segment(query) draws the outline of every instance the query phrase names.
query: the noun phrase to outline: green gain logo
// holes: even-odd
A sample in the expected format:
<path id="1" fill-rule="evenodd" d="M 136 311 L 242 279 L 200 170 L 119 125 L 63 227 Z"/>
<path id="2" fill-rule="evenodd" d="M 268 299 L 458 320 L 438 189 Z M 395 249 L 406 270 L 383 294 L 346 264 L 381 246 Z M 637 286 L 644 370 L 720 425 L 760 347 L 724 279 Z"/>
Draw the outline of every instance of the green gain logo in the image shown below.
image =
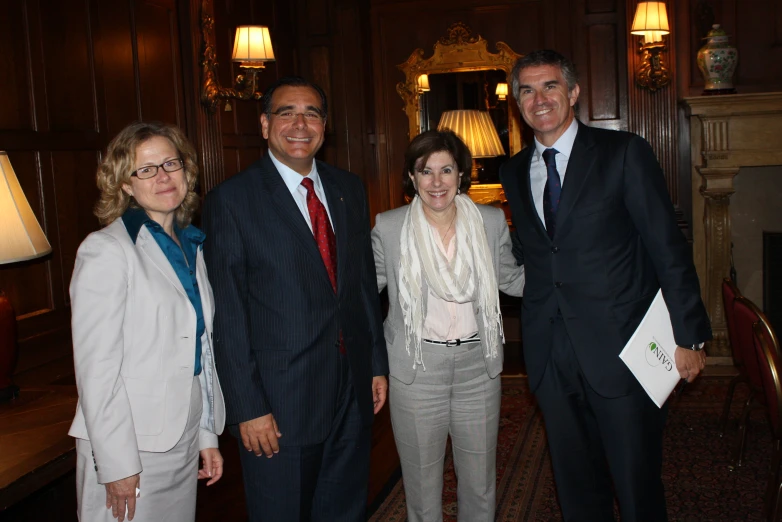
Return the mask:
<path id="1" fill-rule="evenodd" d="M 657 342 L 654 341 L 649 343 L 645 351 L 646 359 L 647 363 L 652 367 L 661 366 L 667 371 L 672 371 L 673 367 L 673 363 L 672 359 Z"/>

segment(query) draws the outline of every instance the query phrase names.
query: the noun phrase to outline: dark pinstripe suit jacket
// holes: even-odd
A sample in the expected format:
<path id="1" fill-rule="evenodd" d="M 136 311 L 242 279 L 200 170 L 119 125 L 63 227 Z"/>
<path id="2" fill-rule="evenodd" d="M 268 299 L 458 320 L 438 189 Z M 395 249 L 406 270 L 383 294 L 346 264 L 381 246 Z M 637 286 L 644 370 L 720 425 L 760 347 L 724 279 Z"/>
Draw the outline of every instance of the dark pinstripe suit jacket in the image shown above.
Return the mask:
<path id="1" fill-rule="evenodd" d="M 317 166 L 329 206 L 337 243 L 337 295 L 333 290 L 313 236 L 300 211 L 268 155 L 215 188 L 206 196 L 203 213 L 203 226 L 207 237 L 204 252 L 215 296 L 215 355 L 226 403 L 226 424 L 234 424 L 272 413 L 283 435 L 280 444 L 303 445 L 321 443 L 329 432 L 337 405 L 339 385 L 339 331 L 343 334 L 360 413 L 366 425 L 373 421 L 372 377 L 389 373 L 371 244 L 367 202 L 361 181 L 354 175 L 321 162 Z"/>

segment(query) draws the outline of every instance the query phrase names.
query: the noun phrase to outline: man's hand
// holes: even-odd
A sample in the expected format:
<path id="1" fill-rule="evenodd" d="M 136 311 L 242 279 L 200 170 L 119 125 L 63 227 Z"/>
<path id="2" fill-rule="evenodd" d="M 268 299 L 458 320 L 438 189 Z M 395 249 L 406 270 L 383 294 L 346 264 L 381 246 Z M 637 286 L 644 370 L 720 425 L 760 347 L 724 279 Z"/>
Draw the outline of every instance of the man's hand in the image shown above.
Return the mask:
<path id="1" fill-rule="evenodd" d="M 141 477 L 137 474 L 116 481 L 105 484 L 106 492 L 106 508 L 112 510 L 112 516 L 122 522 L 125 518 L 127 504 L 127 517 L 128 521 L 132 521 L 135 515 L 136 501 L 136 490 L 139 486 Z"/>
<path id="2" fill-rule="evenodd" d="M 686 380 L 688 383 L 693 382 L 705 366 L 706 355 L 703 350 L 697 351 L 677 346 L 674 354 L 675 364 L 681 378 Z"/>
<path id="3" fill-rule="evenodd" d="M 372 390 L 374 406 L 374 414 L 377 414 L 382 408 L 387 398 L 388 386 L 387 380 L 385 376 L 377 376 L 373 377 L 372 386 Z"/>
<path id="4" fill-rule="evenodd" d="M 282 435 L 279 431 L 272 414 L 267 415 L 247 421 L 239 423 L 239 428 L 243 444 L 246 450 L 254 452 L 257 457 L 265 454 L 267 458 L 271 458 L 274 454 L 279 452 L 279 447 L 278 440 Z"/>
<path id="5" fill-rule="evenodd" d="M 200 455 L 202 462 L 202 466 L 198 473 L 198 479 L 209 479 L 206 485 L 209 486 L 218 481 L 223 476 L 223 459 L 218 448 L 207 448 L 200 451 Z"/>

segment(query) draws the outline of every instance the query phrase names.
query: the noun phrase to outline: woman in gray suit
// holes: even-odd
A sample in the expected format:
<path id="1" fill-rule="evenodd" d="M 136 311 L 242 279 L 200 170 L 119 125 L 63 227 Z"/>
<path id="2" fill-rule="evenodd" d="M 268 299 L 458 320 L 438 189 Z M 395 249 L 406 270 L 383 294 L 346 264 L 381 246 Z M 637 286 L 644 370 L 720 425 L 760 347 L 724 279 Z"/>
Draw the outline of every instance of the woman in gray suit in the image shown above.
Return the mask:
<path id="1" fill-rule="evenodd" d="M 443 466 L 447 436 L 451 436 L 455 467 L 458 478 L 458 520 L 466 522 L 494 521 L 495 505 L 495 464 L 501 390 L 499 374 L 502 370 L 504 338 L 498 291 L 520 297 L 524 283 L 524 271 L 513 258 L 510 234 L 502 210 L 473 203 L 465 193 L 470 185 L 471 152 L 453 132 L 427 131 L 414 138 L 406 151 L 403 178 L 406 193 L 413 198 L 409 205 L 377 215 L 372 237 L 379 291 L 388 286 L 390 308 L 384 324 L 390 371 L 389 401 L 393 431 L 401 461 L 409 522 L 442 521 Z"/>
<path id="2" fill-rule="evenodd" d="M 212 353 L 213 300 L 202 254 L 203 233 L 189 223 L 199 200 L 194 190 L 198 176 L 195 150 L 179 128 L 153 123 L 134 123 L 125 128 L 111 141 L 96 176 L 101 195 L 95 213 L 105 228 L 87 236 L 78 251 L 70 288 L 74 358 L 79 404 L 69 434 L 76 438 L 78 517 L 84 522 L 123 520 L 187 522 L 194 520 L 197 478 L 207 478 L 209 486 L 221 478 L 224 464 L 216 442 L 225 422 L 224 403 Z"/>

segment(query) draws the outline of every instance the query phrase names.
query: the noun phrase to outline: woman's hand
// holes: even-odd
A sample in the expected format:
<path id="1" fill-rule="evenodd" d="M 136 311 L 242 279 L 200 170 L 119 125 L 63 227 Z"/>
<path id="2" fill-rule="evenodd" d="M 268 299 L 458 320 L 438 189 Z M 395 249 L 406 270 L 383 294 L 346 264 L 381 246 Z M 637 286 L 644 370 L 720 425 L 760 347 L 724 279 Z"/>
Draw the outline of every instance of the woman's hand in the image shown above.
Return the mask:
<path id="1" fill-rule="evenodd" d="M 205 484 L 208 486 L 212 485 L 222 477 L 223 471 L 223 459 L 218 448 L 207 448 L 200 451 L 200 455 L 202 460 L 202 466 L 198 473 L 198 479 L 211 479 Z"/>
<path id="2" fill-rule="evenodd" d="M 136 501 L 136 491 L 140 484 L 140 476 L 137 474 L 116 481 L 105 484 L 106 492 L 106 509 L 111 508 L 113 517 L 118 519 L 119 522 L 123 522 L 125 518 L 127 504 L 127 517 L 128 521 L 132 521 L 135 515 Z"/>

